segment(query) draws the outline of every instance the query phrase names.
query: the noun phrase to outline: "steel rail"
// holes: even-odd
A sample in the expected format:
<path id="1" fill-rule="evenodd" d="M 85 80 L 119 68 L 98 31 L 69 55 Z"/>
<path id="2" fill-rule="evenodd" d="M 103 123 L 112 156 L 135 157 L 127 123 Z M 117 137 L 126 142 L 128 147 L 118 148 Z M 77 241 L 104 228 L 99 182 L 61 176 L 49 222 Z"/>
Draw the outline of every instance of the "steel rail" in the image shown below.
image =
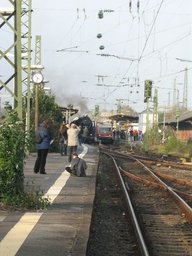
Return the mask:
<path id="1" fill-rule="evenodd" d="M 121 186 L 126 204 L 130 215 L 133 223 L 133 226 L 136 236 L 140 249 L 142 256 L 150 256 L 145 242 L 139 225 L 138 222 L 137 218 L 134 211 L 131 201 L 128 191 L 122 177 L 121 172 L 116 162 L 116 161 L 113 156 L 112 156 L 108 153 L 102 151 L 102 153 L 103 153 L 112 159 L 116 168 L 117 173 L 119 181 L 119 182 Z"/>
<path id="2" fill-rule="evenodd" d="M 159 178 L 159 177 L 137 158 L 129 154 L 128 156 L 127 154 L 127 158 L 131 159 L 138 162 L 139 164 L 143 166 L 145 170 L 146 170 L 161 184 L 172 197 L 178 205 L 183 212 L 184 210 L 185 216 L 188 220 L 188 221 L 192 222 L 192 209 L 175 191 L 172 191 L 174 190 Z M 102 152 L 104 152 L 104 149 L 102 149 Z M 111 152 L 112 154 L 114 153 L 112 152 Z"/>
<path id="3" fill-rule="evenodd" d="M 192 209 L 178 194 L 169 186 L 164 182 L 152 171 L 144 164 L 139 160 L 135 158 L 132 156 L 127 156 L 130 158 L 136 161 L 141 164 L 144 168 L 146 170 L 161 184 L 163 185 L 165 189 L 166 189 L 176 202 L 179 206 L 185 213 L 187 215 L 185 215 L 188 220 L 188 221 L 192 222 Z"/>

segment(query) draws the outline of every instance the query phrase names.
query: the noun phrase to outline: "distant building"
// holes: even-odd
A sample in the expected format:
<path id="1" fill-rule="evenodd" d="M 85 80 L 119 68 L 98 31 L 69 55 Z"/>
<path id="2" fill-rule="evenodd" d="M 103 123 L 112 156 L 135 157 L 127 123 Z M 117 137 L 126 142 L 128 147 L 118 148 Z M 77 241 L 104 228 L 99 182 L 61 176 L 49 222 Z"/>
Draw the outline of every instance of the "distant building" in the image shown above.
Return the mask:
<path id="1" fill-rule="evenodd" d="M 174 119 L 165 120 L 165 126 L 167 127 L 171 127 L 175 133 L 175 136 L 180 140 L 185 141 L 192 140 L 192 111 L 187 111 L 189 112 L 183 113 L 180 117 L 179 115 L 178 119 L 174 118 Z M 163 123 L 162 124 L 163 126 Z"/>
<path id="2" fill-rule="evenodd" d="M 112 115 L 108 118 L 110 118 L 111 121 L 112 119 L 113 125 L 117 130 L 126 130 L 130 128 L 128 127 L 133 127 L 134 129 L 138 129 L 138 122 L 139 118 L 138 115 L 128 115 L 118 114 L 114 114 L 116 115 Z"/>
<path id="3" fill-rule="evenodd" d="M 139 127 L 138 129 L 142 131 L 144 134 L 146 131 L 148 125 L 148 129 L 149 128 L 152 128 L 154 125 L 154 116 L 153 112 L 149 110 L 147 113 L 147 110 L 142 111 L 144 112 L 139 113 Z M 157 115 L 157 119 L 158 121 L 158 117 Z M 147 123 L 148 121 L 148 124 Z"/>

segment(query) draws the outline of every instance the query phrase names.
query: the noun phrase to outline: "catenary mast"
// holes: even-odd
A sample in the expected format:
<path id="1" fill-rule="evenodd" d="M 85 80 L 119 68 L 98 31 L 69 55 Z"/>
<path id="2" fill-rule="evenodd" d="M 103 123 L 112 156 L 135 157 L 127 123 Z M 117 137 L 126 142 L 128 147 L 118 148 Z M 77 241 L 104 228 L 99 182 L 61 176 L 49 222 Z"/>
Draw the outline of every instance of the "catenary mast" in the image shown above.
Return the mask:
<path id="1" fill-rule="evenodd" d="M 31 49 L 31 0 L 14 0 L 16 1 L 7 0 L 7 8 L 0 8 L 0 34 L 3 33 L 3 29 L 8 30 L 14 35 L 7 40 L 6 39 L 7 43 L 0 52 L 0 63 L 3 67 L 1 74 L 2 78 L 0 80 L 0 91 L 4 88 L 10 95 L 14 99 L 13 107 L 17 112 L 20 120 L 24 120 L 23 116 L 24 110 L 26 111 L 26 119 L 29 120 L 25 122 L 29 128 L 30 97 L 30 71 Z M 23 106 L 23 96 L 27 96 L 27 105 L 25 110 Z"/>

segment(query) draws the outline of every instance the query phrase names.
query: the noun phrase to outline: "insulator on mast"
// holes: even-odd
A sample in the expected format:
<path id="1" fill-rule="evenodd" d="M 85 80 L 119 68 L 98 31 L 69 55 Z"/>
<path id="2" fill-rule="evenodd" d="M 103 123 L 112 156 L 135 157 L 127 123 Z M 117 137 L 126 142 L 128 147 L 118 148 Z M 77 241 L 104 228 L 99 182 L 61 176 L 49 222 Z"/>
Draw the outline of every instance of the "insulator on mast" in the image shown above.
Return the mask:
<path id="1" fill-rule="evenodd" d="M 129 3 L 129 11 L 131 12 L 132 5 L 132 1 L 130 0 Z"/>
<path id="2" fill-rule="evenodd" d="M 139 14 L 139 10 L 140 4 L 139 0 L 137 2 L 137 11 Z"/>

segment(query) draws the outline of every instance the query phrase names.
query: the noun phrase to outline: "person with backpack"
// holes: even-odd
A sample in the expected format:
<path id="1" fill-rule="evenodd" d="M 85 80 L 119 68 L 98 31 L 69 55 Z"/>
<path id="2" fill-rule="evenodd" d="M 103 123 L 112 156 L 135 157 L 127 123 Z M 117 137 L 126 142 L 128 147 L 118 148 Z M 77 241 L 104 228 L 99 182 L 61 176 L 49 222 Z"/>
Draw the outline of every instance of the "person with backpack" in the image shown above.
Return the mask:
<path id="1" fill-rule="evenodd" d="M 65 170 L 71 174 L 79 177 L 86 177 L 86 173 L 87 165 L 85 160 L 79 157 L 77 153 L 73 153 L 72 156 L 71 166 L 70 167 L 66 167 Z"/>
<path id="2" fill-rule="evenodd" d="M 51 136 L 50 134 L 48 120 L 44 120 L 40 125 L 36 132 L 35 131 L 36 141 L 37 157 L 35 162 L 34 169 L 34 173 L 47 174 L 45 171 L 45 168 L 47 156 L 49 148 L 51 141 Z"/>

